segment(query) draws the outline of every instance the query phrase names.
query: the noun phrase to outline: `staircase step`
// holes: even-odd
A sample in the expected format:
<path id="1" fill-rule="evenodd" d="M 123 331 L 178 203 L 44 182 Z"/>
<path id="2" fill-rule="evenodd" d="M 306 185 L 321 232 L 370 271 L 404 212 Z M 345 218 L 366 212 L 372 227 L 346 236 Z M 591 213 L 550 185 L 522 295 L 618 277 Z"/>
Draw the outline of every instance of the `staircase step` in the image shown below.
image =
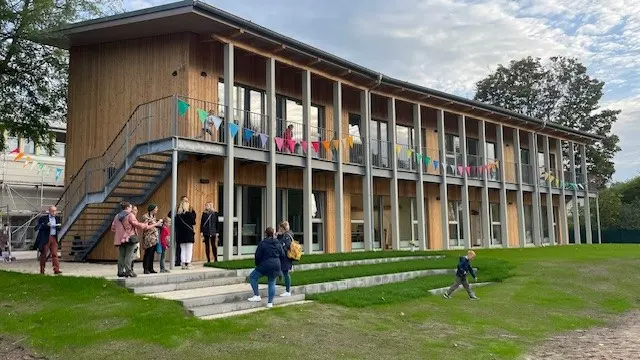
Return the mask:
<path id="1" fill-rule="evenodd" d="M 191 281 L 180 283 L 174 283 L 158 285 L 141 286 L 131 287 L 130 290 L 136 294 L 149 294 L 181 290 L 194 289 L 207 287 L 229 285 L 234 284 L 238 284 L 246 282 L 246 277 L 222 277 L 218 278 L 203 280 Z"/>
<path id="2" fill-rule="evenodd" d="M 140 165 L 136 163 L 131 168 L 131 170 L 138 170 L 153 171 L 157 171 L 161 172 L 167 169 L 167 167 L 152 167 L 141 165 Z"/>
<path id="3" fill-rule="evenodd" d="M 126 178 L 122 180 L 121 183 L 126 183 L 143 184 L 147 184 L 151 181 L 149 180 L 140 180 L 126 179 Z"/>
<path id="4" fill-rule="evenodd" d="M 139 162 L 154 164 L 167 164 L 168 161 L 157 160 L 147 159 L 146 159 L 141 158 L 137 160 L 136 163 Z"/>
<path id="5" fill-rule="evenodd" d="M 214 269 L 208 270 L 199 269 L 190 271 L 191 270 L 180 270 L 178 269 L 171 273 L 162 273 L 145 275 L 134 278 L 119 278 L 115 280 L 122 285 L 129 288 L 134 287 L 156 285 L 175 284 L 193 281 L 204 280 L 228 277 L 237 277 L 235 271 Z"/>
<path id="6" fill-rule="evenodd" d="M 212 320 L 236 316 L 244 315 L 256 312 L 262 311 L 269 310 L 268 308 L 264 307 L 255 308 L 244 310 L 242 310 L 225 313 L 213 315 L 203 316 L 199 317 L 200 319 L 205 320 Z M 274 305 L 274 307 L 278 308 L 290 306 L 301 305 L 310 303 L 313 301 L 303 300 L 302 301 L 298 301 L 286 303 L 278 304 Z"/>
<path id="7" fill-rule="evenodd" d="M 245 299 L 240 301 L 233 302 L 213 305 L 201 306 L 187 309 L 193 316 L 202 317 L 240 311 L 261 308 L 265 308 L 267 300 L 264 296 L 261 302 L 250 302 Z M 284 297 L 276 296 L 274 299 L 274 305 L 276 306 L 289 303 L 304 301 L 306 296 L 302 294 L 300 295 L 293 295 L 290 297 Z"/>
<path id="8" fill-rule="evenodd" d="M 248 283 L 237 284 L 215 287 L 176 291 L 152 294 L 152 296 L 169 300 L 173 300 L 180 301 L 184 307 L 188 308 L 242 301 L 254 295 Z M 267 285 L 259 285 L 259 292 L 261 296 L 267 297 Z M 284 288 L 277 286 L 276 289 L 277 293 L 282 293 Z"/>

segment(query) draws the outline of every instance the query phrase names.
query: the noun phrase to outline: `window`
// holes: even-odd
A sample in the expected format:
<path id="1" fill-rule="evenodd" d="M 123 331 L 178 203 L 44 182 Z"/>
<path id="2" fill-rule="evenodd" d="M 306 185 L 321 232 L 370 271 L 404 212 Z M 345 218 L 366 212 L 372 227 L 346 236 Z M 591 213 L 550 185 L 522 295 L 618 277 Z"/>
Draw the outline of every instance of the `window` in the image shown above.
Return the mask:
<path id="1" fill-rule="evenodd" d="M 474 138 L 467 138 L 467 166 L 471 167 L 469 177 L 474 178 L 481 179 L 482 177 L 480 171 L 478 171 L 476 167 L 485 163 L 479 154 L 479 140 Z"/>
<path id="2" fill-rule="evenodd" d="M 448 201 L 448 211 L 449 233 L 449 247 L 456 247 L 463 246 L 464 232 L 461 223 L 460 219 L 462 219 L 462 205 L 461 201 Z"/>
<path id="3" fill-rule="evenodd" d="M 412 167 L 412 162 L 413 156 L 407 156 L 406 150 L 413 148 L 413 129 L 406 126 L 396 125 L 396 144 L 403 146 L 400 152 L 397 156 L 398 168 L 410 170 Z"/>
<path id="4" fill-rule="evenodd" d="M 371 137 L 371 149 L 373 156 L 372 161 L 372 165 L 377 167 L 388 168 L 390 167 L 390 161 L 389 157 L 390 145 L 388 141 L 388 124 L 385 122 L 377 120 L 371 120 L 370 125 Z"/>
<path id="5" fill-rule="evenodd" d="M 525 228 L 525 242 L 528 244 L 533 244 L 533 206 L 531 205 L 524 205 Z"/>
<path id="6" fill-rule="evenodd" d="M 66 133 L 62 132 L 54 132 L 54 137 L 55 135 L 54 142 L 55 152 L 51 154 L 51 156 L 60 157 L 64 157 L 65 153 Z M 49 156 L 48 152 L 45 146 L 38 146 L 38 154 L 41 156 Z"/>
<path id="7" fill-rule="evenodd" d="M 35 144 L 30 140 L 24 139 L 23 140 L 23 152 L 26 154 L 35 154 L 36 152 Z"/>
<path id="8" fill-rule="evenodd" d="M 448 175 L 459 176 L 457 169 L 457 165 L 462 165 L 462 156 L 460 146 L 460 139 L 457 135 L 447 134 L 445 137 L 446 163 L 446 170 Z"/>
<path id="9" fill-rule="evenodd" d="M 500 209 L 500 204 L 496 203 L 491 203 L 490 206 L 491 230 L 491 245 L 503 245 L 502 238 L 501 230 Z"/>
<path id="10" fill-rule="evenodd" d="M 361 136 L 360 129 L 360 123 L 361 119 L 359 114 L 349 113 L 349 120 L 348 135 L 353 137 L 353 148 L 348 148 L 349 156 L 349 162 L 364 165 L 364 147 Z"/>
<path id="11" fill-rule="evenodd" d="M 520 149 L 521 160 L 522 182 L 526 184 L 533 184 L 534 178 L 533 168 L 530 164 L 530 153 L 528 149 Z"/>
<path id="12" fill-rule="evenodd" d="M 6 141 L 6 147 L 8 151 L 11 151 L 17 148 L 18 148 L 19 145 L 18 138 L 10 136 L 7 136 Z"/>
<path id="13" fill-rule="evenodd" d="M 486 153 L 486 158 L 484 162 L 485 163 L 495 162 L 497 160 L 496 149 L 496 143 L 491 142 L 487 142 L 485 151 Z M 487 175 L 488 175 L 488 179 L 494 181 L 498 181 L 499 179 L 499 174 L 498 169 L 494 168 L 490 169 Z"/>

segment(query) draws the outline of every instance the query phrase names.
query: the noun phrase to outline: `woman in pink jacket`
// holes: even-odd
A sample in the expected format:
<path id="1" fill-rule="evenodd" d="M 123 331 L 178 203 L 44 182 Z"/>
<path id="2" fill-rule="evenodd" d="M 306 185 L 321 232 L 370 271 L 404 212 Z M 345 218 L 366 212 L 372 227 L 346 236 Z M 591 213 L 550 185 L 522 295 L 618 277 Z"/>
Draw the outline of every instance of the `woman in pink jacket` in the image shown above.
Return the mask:
<path id="1" fill-rule="evenodd" d="M 132 205 L 127 202 L 121 202 L 122 211 L 116 215 L 112 223 L 111 230 L 115 232 L 114 241 L 114 245 L 119 248 L 118 267 L 117 277 L 137 277 L 131 266 L 133 259 L 135 249 L 139 241 L 137 230 L 144 230 L 153 229 L 156 225 L 155 223 L 151 224 L 140 223 L 132 212 Z"/>

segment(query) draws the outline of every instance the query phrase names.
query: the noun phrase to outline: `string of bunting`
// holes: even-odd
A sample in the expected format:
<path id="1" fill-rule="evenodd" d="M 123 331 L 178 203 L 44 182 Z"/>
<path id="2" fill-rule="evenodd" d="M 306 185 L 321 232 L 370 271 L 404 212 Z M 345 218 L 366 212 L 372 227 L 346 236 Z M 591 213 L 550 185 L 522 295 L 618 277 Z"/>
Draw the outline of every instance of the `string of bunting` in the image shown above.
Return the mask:
<path id="1" fill-rule="evenodd" d="M 23 168 L 27 168 L 28 165 L 31 171 L 37 167 L 37 173 L 40 174 L 44 173 L 48 176 L 50 174 L 52 167 L 43 163 L 37 161 L 28 155 L 25 155 L 24 152 L 20 151 L 18 147 L 9 152 L 9 154 L 16 154 L 15 158 L 13 159 L 14 163 L 24 158 L 24 163 Z M 59 181 L 62 176 L 63 172 L 63 168 L 52 168 L 55 169 L 55 182 Z"/>
<path id="2" fill-rule="evenodd" d="M 546 171 L 542 171 L 540 178 L 546 181 L 547 181 L 552 184 L 556 183 L 555 184 L 556 187 L 561 187 L 567 189 L 579 190 L 578 189 L 584 190 L 584 184 L 570 182 L 562 181 L 556 176 L 550 172 Z"/>

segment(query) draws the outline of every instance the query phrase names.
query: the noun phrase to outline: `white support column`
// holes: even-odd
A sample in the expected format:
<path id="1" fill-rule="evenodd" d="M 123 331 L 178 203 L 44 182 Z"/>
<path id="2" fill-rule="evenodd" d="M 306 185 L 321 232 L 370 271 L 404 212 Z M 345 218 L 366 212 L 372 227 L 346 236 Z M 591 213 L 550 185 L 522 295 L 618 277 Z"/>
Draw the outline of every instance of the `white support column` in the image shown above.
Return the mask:
<path id="1" fill-rule="evenodd" d="M 339 148 L 337 152 L 337 170 L 335 173 L 335 203 L 336 239 L 336 246 L 335 250 L 338 254 L 344 251 L 344 231 L 345 227 L 344 220 L 344 188 L 343 167 L 344 147 L 342 125 L 342 87 L 341 82 L 338 81 L 333 83 L 333 103 L 334 125 L 334 129 L 336 129 L 336 137 L 339 141 Z"/>
<path id="2" fill-rule="evenodd" d="M 418 244 L 419 250 L 427 250 L 427 245 L 425 228 L 426 220 L 425 208 L 424 183 L 423 168 L 422 161 L 419 161 L 418 166 L 418 181 L 416 184 L 416 206 L 418 226 Z M 423 144 L 422 143 L 422 134 L 423 132 L 421 124 L 421 109 L 419 104 L 413 104 L 413 113 L 414 127 L 416 135 L 416 144 L 418 152 L 422 153 Z"/>
<path id="3" fill-rule="evenodd" d="M 522 158 L 520 148 L 521 141 L 520 140 L 520 132 L 517 128 L 513 130 L 514 144 L 514 157 L 516 160 L 516 169 L 517 185 L 516 201 L 518 224 L 519 243 L 521 248 L 526 246 L 526 230 L 525 223 L 523 193 Z"/>
<path id="4" fill-rule="evenodd" d="M 596 204 L 596 208 L 597 226 L 598 240 L 598 244 L 601 244 L 601 230 L 600 217 L 599 200 L 599 196 L 595 198 Z"/>
<path id="5" fill-rule="evenodd" d="M 224 211 L 223 215 L 224 219 L 223 226 L 223 260 L 231 260 L 233 253 L 234 238 L 233 233 L 233 227 L 234 223 L 233 219 L 235 198 L 234 200 L 234 161 L 234 142 L 230 134 L 228 124 L 233 123 L 235 119 L 234 102 L 235 95 L 234 91 L 234 45 L 230 43 L 224 44 L 224 83 L 225 119 L 226 125 L 224 129 L 225 133 L 224 138 L 227 139 L 227 153 L 224 159 L 224 172 L 223 176 L 224 182 L 223 193 Z"/>
<path id="6" fill-rule="evenodd" d="M 172 171 L 171 194 L 171 224 L 175 224 L 175 220 L 177 207 L 177 200 L 178 166 L 178 151 L 174 149 L 172 152 Z M 174 270 L 174 266 L 176 261 L 176 245 L 177 247 L 176 239 L 175 226 L 170 226 L 171 235 L 170 242 L 170 269 Z"/>
<path id="7" fill-rule="evenodd" d="M 488 182 L 488 172 L 483 170 L 482 174 L 483 186 L 481 189 L 481 210 L 482 242 L 482 246 L 486 248 L 491 246 L 491 224 L 489 199 Z M 480 163 L 487 163 L 486 138 L 486 125 L 484 120 L 478 120 L 479 134 L 480 156 L 482 160 Z M 502 167 L 500 163 L 499 168 Z"/>
<path id="8" fill-rule="evenodd" d="M 267 181 L 266 198 L 267 210 L 266 212 L 267 226 L 271 226 L 277 229 L 277 224 L 284 219 L 276 219 L 277 212 L 276 207 L 277 201 L 276 196 L 277 192 L 276 173 L 277 166 L 276 163 L 276 150 L 273 139 L 276 137 L 276 89 L 275 82 L 276 74 L 274 57 L 266 60 L 266 104 L 268 131 L 269 147 L 269 162 L 267 165 Z"/>
<path id="9" fill-rule="evenodd" d="M 304 235 L 303 252 L 306 254 L 312 254 L 312 220 L 311 207 L 313 194 L 312 187 L 313 168 L 312 167 L 312 155 L 311 151 L 306 151 L 306 165 L 303 171 L 303 229 Z M 311 74 L 309 70 L 302 70 L 302 110 L 304 129 L 304 139 L 310 142 L 311 136 L 310 122 L 311 116 Z"/>
<path id="10" fill-rule="evenodd" d="M 399 197 L 398 184 L 397 161 L 397 153 L 395 150 L 396 143 L 397 145 L 395 99 L 389 97 L 388 103 L 389 138 L 393 147 L 391 153 L 392 172 L 393 176 L 390 182 L 391 219 L 390 219 L 392 250 L 400 250 L 399 212 Z"/>
<path id="11" fill-rule="evenodd" d="M 589 192 L 588 175 L 588 171 L 586 161 L 586 146 L 583 144 L 580 145 L 581 163 L 581 171 L 582 181 L 584 188 L 584 218 L 586 233 L 586 244 L 593 244 L 592 234 L 591 215 Z"/>
<path id="12" fill-rule="evenodd" d="M 497 153 L 499 165 L 498 172 L 500 179 L 500 213 L 501 231 L 502 247 L 509 247 L 509 243 L 508 239 L 509 233 L 507 210 L 507 202 L 508 204 L 507 196 L 505 175 L 504 136 L 503 124 L 496 124 L 497 149 Z"/>
<path id="13" fill-rule="evenodd" d="M 374 233 L 373 202 L 373 185 L 372 170 L 371 147 L 371 136 L 370 126 L 371 122 L 370 103 L 370 94 L 368 89 L 360 92 L 360 105 L 362 138 L 364 147 L 364 155 L 365 174 L 362 179 L 363 183 L 363 208 L 364 230 L 364 243 L 365 251 L 369 251 L 373 250 Z"/>
<path id="14" fill-rule="evenodd" d="M 529 146 L 530 164 L 532 164 L 534 192 L 532 195 L 532 204 L 533 212 L 532 210 L 533 220 L 533 241 L 536 246 L 540 246 L 541 242 L 541 212 L 539 184 L 540 175 L 539 170 L 538 157 L 537 134 L 532 132 L 528 133 Z"/>
<path id="15" fill-rule="evenodd" d="M 448 202 L 447 182 L 446 163 L 445 132 L 444 122 L 445 114 L 443 109 L 437 109 L 437 124 L 438 138 L 439 158 L 440 164 L 439 168 L 441 172 L 441 179 L 439 192 L 440 196 L 440 203 L 442 238 L 442 243 L 443 249 L 447 250 L 449 249 Z"/>
<path id="16" fill-rule="evenodd" d="M 460 140 L 460 148 L 462 153 L 463 183 L 461 192 L 462 194 L 462 225 L 465 244 L 465 248 L 470 249 L 472 244 L 470 226 L 470 213 L 469 194 L 468 179 L 466 169 L 468 165 L 467 156 L 466 129 L 466 117 L 463 115 L 458 115 L 458 125 Z"/>
<path id="17" fill-rule="evenodd" d="M 558 220 L 561 221 L 560 228 L 562 236 L 562 241 L 558 241 L 558 243 L 568 244 L 569 239 L 568 224 L 568 216 L 566 206 L 566 192 L 564 184 L 565 180 L 563 146 L 561 138 L 556 140 L 557 154 L 556 159 L 557 162 L 556 167 L 559 172 L 560 193 L 559 209 L 559 213 Z"/>
<path id="18" fill-rule="evenodd" d="M 552 186 L 552 181 L 549 179 L 547 182 L 547 194 L 546 201 L 547 215 L 547 219 L 542 219 L 542 221 L 547 221 L 548 223 L 549 241 L 551 245 L 554 245 L 556 241 L 553 223 L 554 219 L 553 201 Z M 550 172 L 551 168 L 550 157 L 550 150 L 549 137 L 545 135 L 543 137 L 543 148 L 545 160 L 545 171 Z"/>
<path id="19" fill-rule="evenodd" d="M 579 206 L 577 192 L 577 190 L 574 186 L 573 191 L 572 213 L 573 211 L 573 221 L 574 241 L 576 245 L 581 244 L 580 226 L 579 213 Z M 572 183 L 577 183 L 576 173 L 575 154 L 575 146 L 573 142 L 569 142 L 569 149 L 571 180 Z"/>

